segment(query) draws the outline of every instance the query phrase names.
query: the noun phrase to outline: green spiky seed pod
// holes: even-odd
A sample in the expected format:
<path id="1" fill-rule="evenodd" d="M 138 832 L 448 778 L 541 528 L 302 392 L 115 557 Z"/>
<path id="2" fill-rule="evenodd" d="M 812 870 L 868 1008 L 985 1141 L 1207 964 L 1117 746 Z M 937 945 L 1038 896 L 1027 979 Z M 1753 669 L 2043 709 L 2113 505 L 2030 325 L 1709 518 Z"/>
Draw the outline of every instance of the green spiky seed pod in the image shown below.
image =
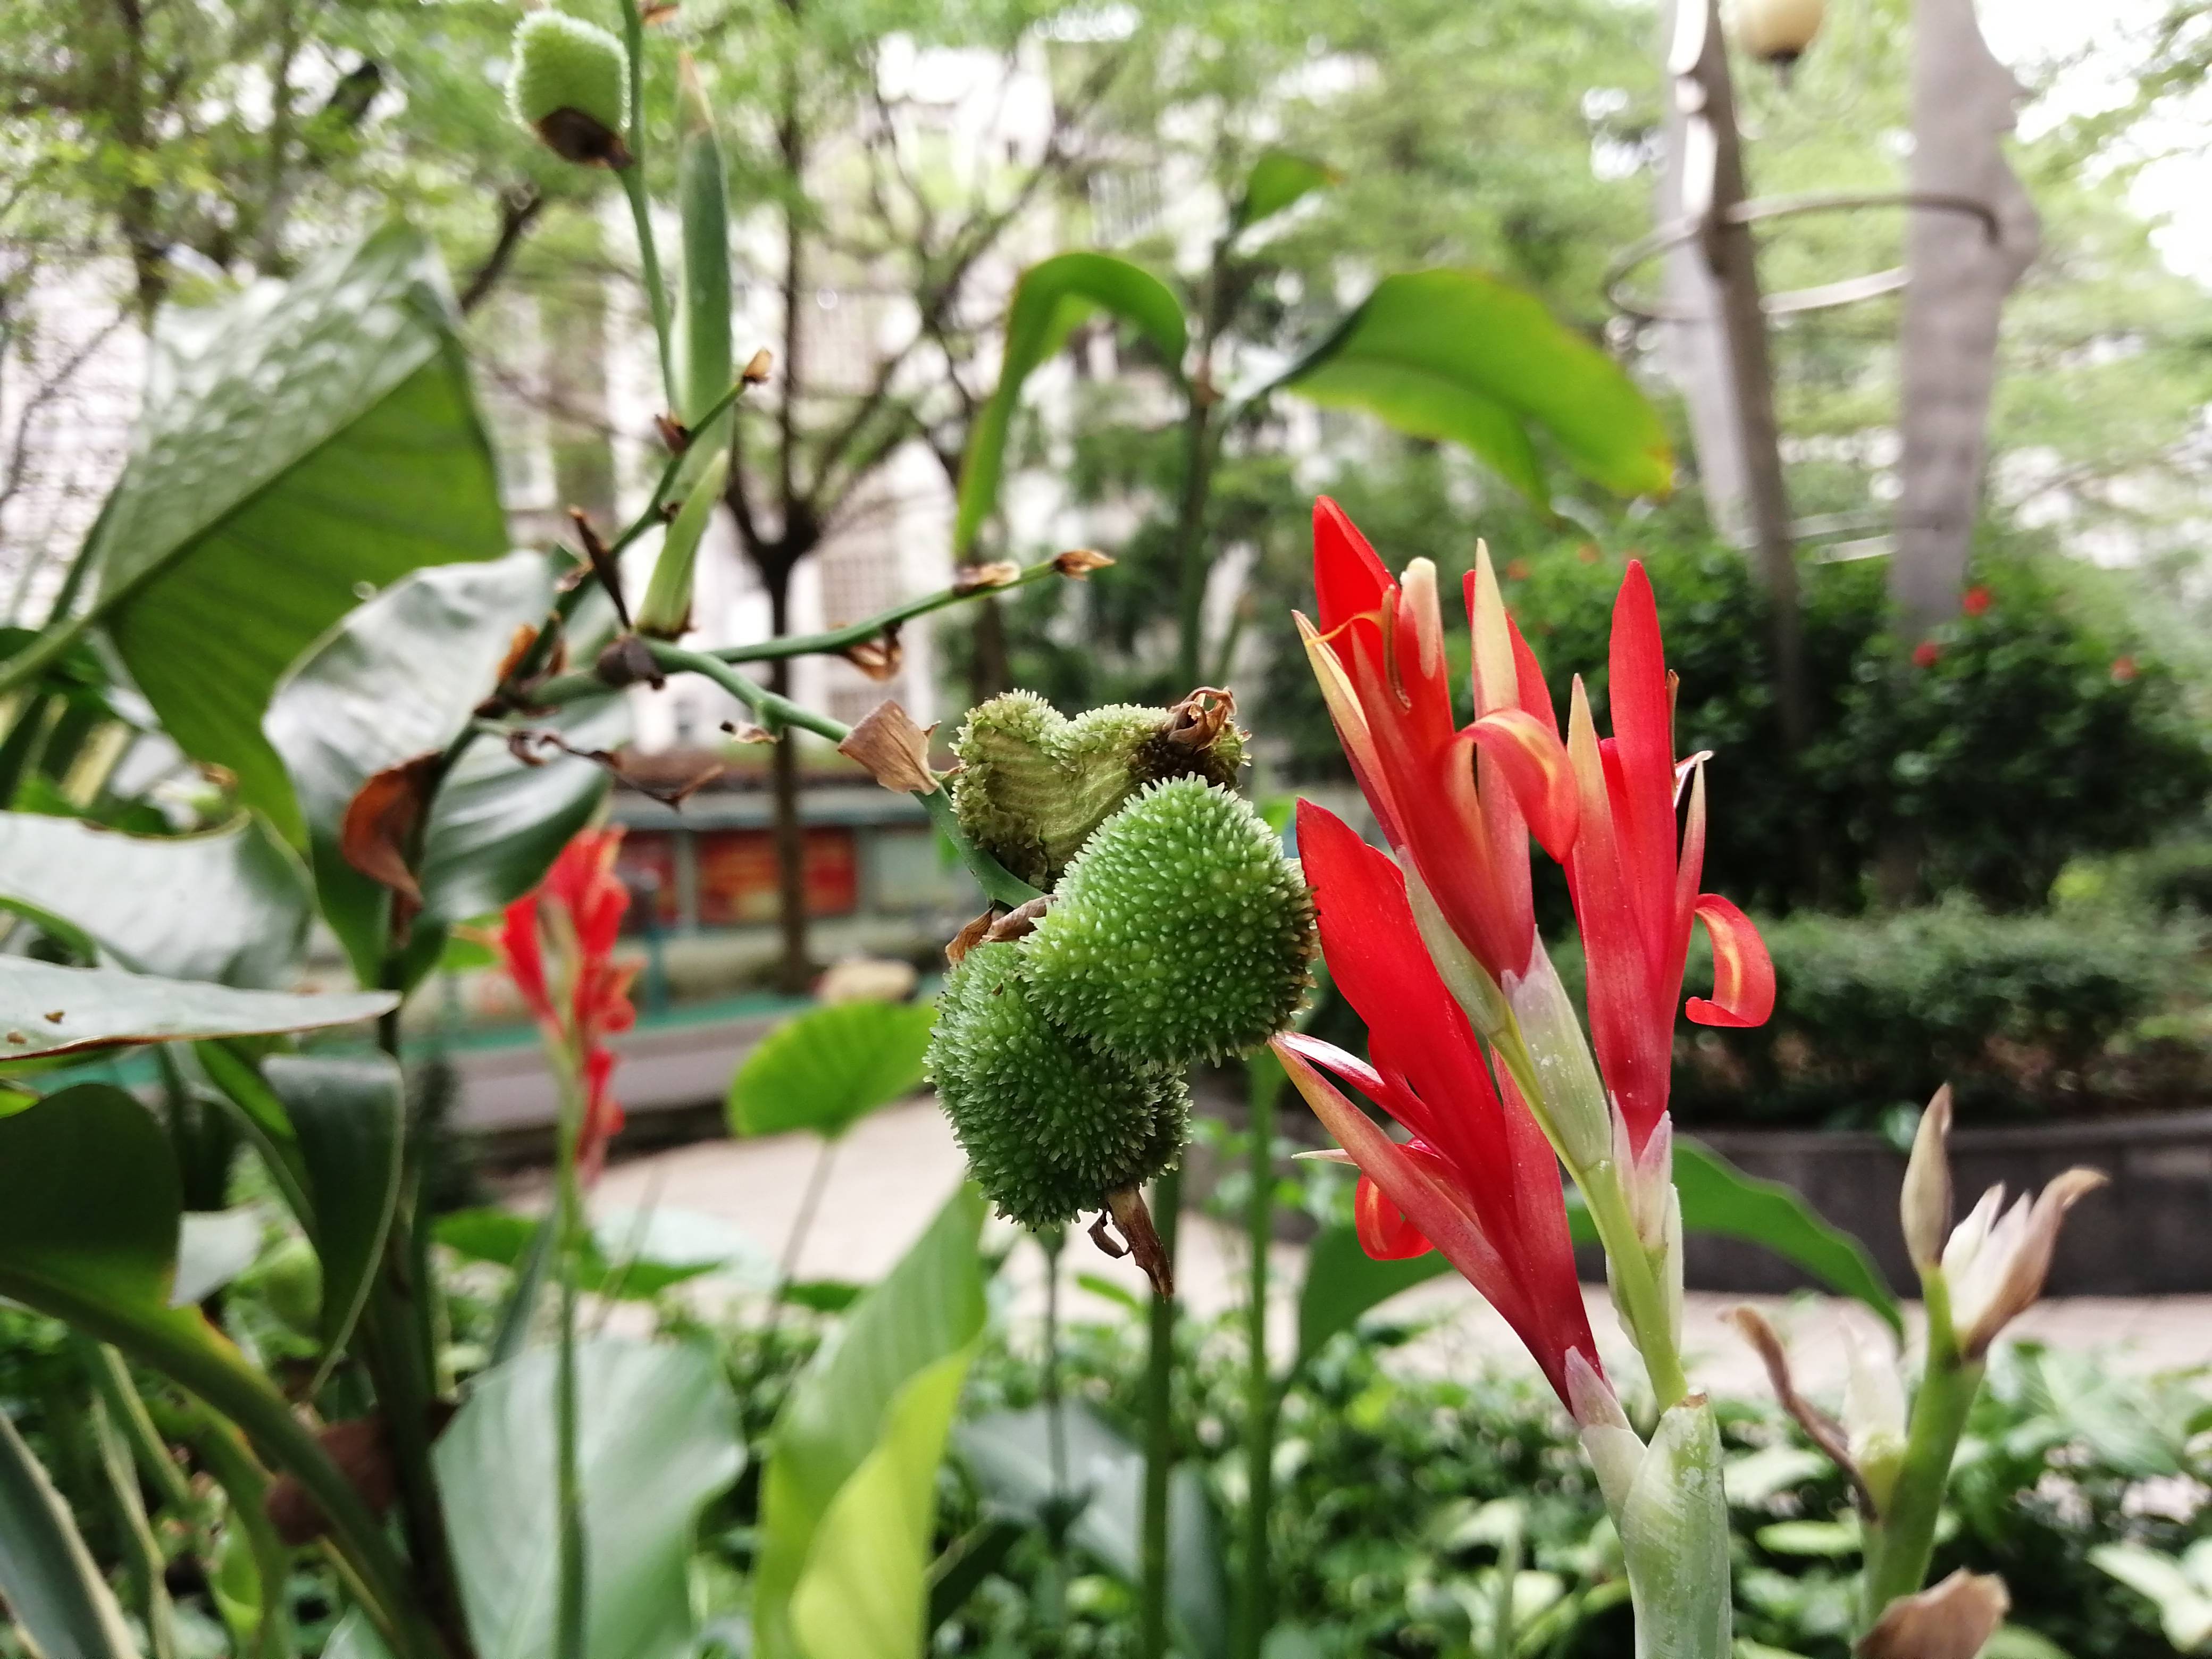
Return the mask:
<path id="1" fill-rule="evenodd" d="M 513 41 L 513 67 L 507 89 L 513 114 L 564 159 L 582 164 L 624 167 L 631 160 L 622 134 L 628 118 L 628 60 L 622 43 L 606 30 L 556 11 L 547 9 L 530 13 L 517 27 Z"/>
<path id="2" fill-rule="evenodd" d="M 953 791 L 955 808 L 968 834 L 1021 878 L 1044 887 L 1054 882 L 1093 831 L 1148 782 L 1185 776 L 1232 785 L 1244 761 L 1243 737 L 1224 706 L 1194 714 L 1192 702 L 1173 710 L 1118 704 L 1093 709 L 1070 721 L 1033 693 L 1015 690 L 973 708 L 952 746 L 961 764 Z"/>
<path id="3" fill-rule="evenodd" d="M 1297 868 L 1284 858 L 1278 837 L 1243 799 L 1200 779 L 1153 784 L 1100 827 L 1069 867 L 1048 911 L 1020 947 L 1034 1001 L 1061 1028 L 1130 1059 L 1185 1066 L 1249 1049 L 1288 1027 L 1307 987 L 1316 941 L 1312 898 Z"/>
<path id="4" fill-rule="evenodd" d="M 948 976 L 939 1002 L 927 1068 L 978 1183 L 1005 1215 L 1033 1229 L 1060 1224 L 1105 1206 L 1109 1194 L 1147 1182 L 1175 1164 L 1187 1139 L 1188 1101 L 1180 1073 L 1120 1060 L 1056 1029 L 1039 1012 L 1018 975 L 1020 954 L 1014 944 L 997 943 L 974 947 Z"/>

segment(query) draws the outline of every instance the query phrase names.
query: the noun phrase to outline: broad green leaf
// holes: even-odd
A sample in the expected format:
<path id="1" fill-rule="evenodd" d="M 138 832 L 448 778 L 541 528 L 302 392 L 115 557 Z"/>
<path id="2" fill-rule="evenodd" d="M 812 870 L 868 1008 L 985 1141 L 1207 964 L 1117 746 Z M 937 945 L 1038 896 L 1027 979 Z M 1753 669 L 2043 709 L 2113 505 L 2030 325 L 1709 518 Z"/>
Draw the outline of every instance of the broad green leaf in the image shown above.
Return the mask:
<path id="1" fill-rule="evenodd" d="M 1413 435 L 1460 443 L 1540 505 L 1549 500 L 1533 434 L 1542 432 L 1575 471 L 1620 495 L 1664 495 L 1672 485 L 1673 459 L 1662 417 L 1627 374 L 1606 353 L 1556 320 L 1535 297 L 1470 270 L 1439 269 L 1387 276 L 1352 314 L 1276 384 L 1322 405 L 1363 409 Z"/>
<path id="2" fill-rule="evenodd" d="M 1331 1337 L 1352 1328 L 1366 1312 L 1401 1291 L 1451 1271 L 1449 1263 L 1434 1249 L 1411 1258 L 1380 1261 L 1367 1256 L 1350 1224 L 1325 1227 L 1310 1245 L 1298 1305 L 1298 1340 L 1294 1370 L 1308 1364 Z"/>
<path id="3" fill-rule="evenodd" d="M 2172 1559 L 2132 1543 L 2106 1543 L 2091 1548 L 2088 1558 L 2094 1565 L 2152 1602 L 2167 1640 L 2180 1653 L 2194 1652 L 2212 1640 L 2212 1601 Z"/>
<path id="4" fill-rule="evenodd" d="M 764 1288 L 774 1281 L 775 1264 L 763 1247 L 716 1217 L 658 1208 L 650 1213 L 611 1212 L 598 1218 L 582 1251 L 579 1268 L 579 1286 L 594 1294 L 646 1300 L 679 1283 L 711 1274 L 724 1274 L 749 1287 Z M 433 1238 L 462 1256 L 521 1272 L 539 1231 L 539 1218 L 506 1210 L 480 1208 L 449 1212 L 434 1223 Z"/>
<path id="5" fill-rule="evenodd" d="M 299 652 L 358 602 L 361 586 L 379 587 L 421 566 L 498 557 L 508 546 L 493 457 L 473 404 L 444 276 L 426 240 L 397 225 L 315 262 L 282 289 L 256 289 L 193 331 L 200 349 L 174 362 L 151 393 L 128 463 L 87 548 L 100 579 L 94 610 L 168 734 L 190 755 L 235 773 L 242 795 L 296 840 L 304 830 L 281 764 L 262 736 L 261 713 L 278 678 Z"/>
<path id="6" fill-rule="evenodd" d="M 999 384 L 971 429 L 960 479 L 953 541 L 955 556 L 965 555 L 996 504 L 1002 478 L 1005 451 L 1023 384 L 1030 374 L 1064 343 L 1072 330 L 1102 308 L 1133 325 L 1161 352 L 1173 373 L 1179 374 L 1188 337 L 1182 306 L 1170 289 L 1142 268 L 1106 254 L 1080 251 L 1054 256 L 1028 269 L 1019 280 L 1010 307 Z"/>
<path id="7" fill-rule="evenodd" d="M 1280 149 L 1269 149 L 1255 161 L 1232 213 L 1232 226 L 1238 232 L 1283 211 L 1313 191 L 1339 182 L 1340 176 L 1332 168 L 1310 158 Z"/>
<path id="8" fill-rule="evenodd" d="M 17 899 L 74 925 L 124 968 L 167 977 L 264 988 L 283 981 L 299 961 L 313 912 L 311 896 L 297 857 L 258 818 L 244 815 L 222 829 L 195 836 L 167 837 L 130 835 L 76 820 L 38 814 L 0 812 L 0 906 Z"/>
<path id="9" fill-rule="evenodd" d="M 1042 1407 L 998 1413 L 961 1426 L 956 1443 L 979 1486 L 994 1499 L 1041 1522 L 1054 1501 L 1083 1500 L 1068 1534 L 1070 1540 L 1130 1585 L 1140 1581 L 1143 1452 L 1085 1404 L 1066 1406 L 1062 1419 L 1063 1480 L 1054 1477 L 1049 1413 Z M 1184 1464 L 1173 1472 L 1170 1505 L 1170 1614 L 1193 1659 L 1213 1659 L 1228 1650 L 1228 1603 L 1218 1524 L 1199 1470 Z"/>
<path id="10" fill-rule="evenodd" d="M 53 1659 L 136 1659 L 137 1650 L 115 1598 L 79 1534 L 69 1505 L 15 1430 L 6 1412 L 0 1412 L 0 1594 L 14 1622 L 40 1653 Z"/>
<path id="11" fill-rule="evenodd" d="M 1680 1195 L 1684 1232 L 1729 1237 L 1759 1244 L 1814 1275 L 1834 1291 L 1863 1302 L 1902 1335 L 1901 1314 L 1879 1268 L 1861 1243 L 1820 1218 L 1797 1193 L 1785 1185 L 1745 1174 L 1707 1148 L 1680 1136 L 1675 1139 L 1673 1175 Z M 1598 1237 L 1578 1194 L 1571 1190 L 1567 1195 L 1571 1226 L 1577 1243 L 1595 1243 Z"/>
<path id="12" fill-rule="evenodd" d="M 985 1206 L 972 1185 L 961 1188 L 890 1274 L 856 1304 L 844 1325 L 795 1382 L 775 1425 L 761 1491 L 759 1553 L 755 1573 L 754 1631 L 759 1659 L 806 1659 L 793 1620 L 793 1598 L 809 1572 L 845 1573 L 848 1566 L 817 1562 L 815 1548 L 839 1495 L 899 1425 L 899 1405 L 917 1377 L 969 1349 L 982 1329 L 985 1315 L 983 1278 L 977 1242 Z M 842 1522 L 828 1535 L 841 1550 L 854 1523 Z M 896 1479 L 895 1474 L 872 1476 L 875 1483 Z"/>
<path id="13" fill-rule="evenodd" d="M 321 1318 L 325 1375 L 350 1339 L 380 1262 L 399 1199 L 405 1112 L 403 1079 L 396 1061 L 383 1054 L 356 1058 L 273 1055 L 264 1063 L 262 1074 L 290 1121 L 312 1214 L 311 1236 L 322 1271 Z"/>
<path id="14" fill-rule="evenodd" d="M 2053 1348 L 2020 1352 L 2018 1361 L 2029 1377 L 2032 1397 L 2074 1437 L 2091 1449 L 2102 1464 L 2138 1478 L 2182 1475 L 2191 1468 L 2186 1424 L 2162 1419 L 2155 1397 L 2136 1379 L 2115 1373 L 2096 1357 Z"/>
<path id="15" fill-rule="evenodd" d="M 870 1112 L 917 1091 L 934 1016 L 933 1004 L 858 1001 L 818 1007 L 789 1019 L 773 1030 L 746 1059 L 732 1079 L 726 1101 L 732 1133 L 746 1137 L 805 1129 L 835 1139 Z"/>
<path id="16" fill-rule="evenodd" d="M 921 1659 L 938 1471 L 961 1390 L 978 1343 L 974 1341 L 924 1369 L 900 1390 L 886 1418 L 881 1439 L 833 1499 L 817 1529 L 791 1602 L 791 1622 L 799 1649 L 811 1659 Z"/>
<path id="17" fill-rule="evenodd" d="M 702 1504 L 734 1480 L 744 1462 L 736 1403 L 715 1354 L 702 1347 L 671 1343 L 643 1344 L 602 1339 L 579 1344 L 579 1457 L 587 1559 L 586 1659 L 684 1659 L 696 1638 L 686 1574 Z M 558 1351 L 544 1346 L 482 1376 L 434 1450 L 464 1605 L 479 1659 L 544 1659 L 554 1651 L 559 1508 L 556 1493 L 555 1398 Z"/>
<path id="18" fill-rule="evenodd" d="M 1617 1518 L 1622 1549 L 1637 1607 L 1637 1651 L 1640 1659 L 1705 1659 L 1729 1652 L 1732 1618 L 1729 1589 L 1729 1525 L 1723 1485 L 1723 1451 L 1714 1412 L 1704 1396 L 1695 1395 L 1662 1414 Z"/>
<path id="19" fill-rule="evenodd" d="M 552 578 L 544 557 L 520 551 L 497 562 L 445 566 L 416 572 L 350 612 L 309 648 L 283 678 L 269 703 L 262 730 L 286 767 L 307 829 L 307 844 L 321 906 L 364 984 L 377 982 L 389 927 L 392 891 L 346 860 L 340 840 L 349 807 L 371 778 L 449 749 L 491 691 L 519 628 L 541 622 L 552 602 Z"/>
<path id="20" fill-rule="evenodd" d="M 237 989 L 204 982 L 165 979 L 111 969 L 64 967 L 24 957 L 0 957 L 0 1057 L 19 1060 L 118 1044 L 289 1032 L 357 1023 L 376 1018 L 397 1005 L 392 993 L 307 994 Z"/>
<path id="21" fill-rule="evenodd" d="M 260 1213 L 250 1206 L 226 1211 L 185 1212 L 181 1216 L 174 1278 L 168 1297 L 172 1304 L 179 1307 L 199 1303 L 246 1272 L 261 1251 L 264 1230 Z"/>

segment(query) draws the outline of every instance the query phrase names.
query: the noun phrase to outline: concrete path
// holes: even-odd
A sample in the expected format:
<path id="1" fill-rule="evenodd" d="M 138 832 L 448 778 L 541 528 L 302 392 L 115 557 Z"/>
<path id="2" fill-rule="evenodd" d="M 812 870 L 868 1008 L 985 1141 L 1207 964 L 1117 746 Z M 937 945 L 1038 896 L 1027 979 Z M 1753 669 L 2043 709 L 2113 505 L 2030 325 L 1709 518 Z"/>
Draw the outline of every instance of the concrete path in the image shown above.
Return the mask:
<path id="1" fill-rule="evenodd" d="M 961 1178 L 964 1165 L 942 1116 L 927 1099 L 880 1111 L 855 1128 L 836 1152 L 797 1261 L 797 1277 L 873 1280 L 892 1266 Z M 790 1135 L 752 1142 L 711 1141 L 623 1160 L 607 1170 L 594 1205 L 704 1212 L 735 1226 L 778 1256 L 784 1251 L 817 1164 L 818 1142 Z M 1747 1300 L 1763 1307 L 1789 1338 L 1802 1385 L 1824 1395 L 1838 1387 L 1846 1364 L 1843 1323 L 1848 1319 L 1872 1335 L 1880 1324 L 1855 1305 L 1812 1295 L 1783 1298 L 1692 1292 L 1686 1309 L 1686 1342 L 1694 1382 L 1724 1394 L 1764 1393 L 1764 1371 L 1723 1315 Z M 2132 1370 L 2152 1370 L 2212 1361 L 2212 1296 L 2150 1299 L 2078 1298 L 2042 1304 L 2014 1327 L 2014 1334 L 2102 1355 Z M 1409 1291 L 1393 1308 L 1437 1316 L 1434 1332 L 1404 1352 L 1407 1363 L 1425 1369 L 1534 1368 L 1510 1331 L 1455 1274 Z M 1198 1216 L 1186 1220 L 1177 1278 L 1191 1307 L 1217 1312 L 1241 1300 L 1242 1237 Z M 1077 1234 L 1061 1260 L 1071 1318 L 1103 1312 L 1107 1304 L 1073 1283 L 1079 1273 L 1141 1291 L 1144 1282 L 1131 1263 L 1108 1260 Z M 1636 1364 L 1615 1326 L 1603 1286 L 1585 1286 L 1594 1329 L 1607 1366 L 1632 1375 Z M 1287 1345 L 1292 1330 L 1291 1298 L 1302 1272 L 1302 1249 L 1279 1244 L 1273 1254 L 1279 1306 L 1273 1322 L 1276 1340 Z M 1042 1302 L 1042 1255 L 1024 1248 L 1012 1258 L 1016 1316 L 1034 1313 Z"/>

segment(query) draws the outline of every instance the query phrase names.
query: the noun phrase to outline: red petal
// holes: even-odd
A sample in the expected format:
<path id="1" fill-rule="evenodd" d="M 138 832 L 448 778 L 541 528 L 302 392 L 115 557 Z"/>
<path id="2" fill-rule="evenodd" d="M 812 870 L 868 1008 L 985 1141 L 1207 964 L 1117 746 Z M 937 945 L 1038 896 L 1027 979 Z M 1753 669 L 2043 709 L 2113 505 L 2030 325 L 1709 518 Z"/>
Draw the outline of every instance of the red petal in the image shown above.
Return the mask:
<path id="1" fill-rule="evenodd" d="M 1541 717 L 1523 708 L 1501 709 L 1474 722 L 1468 731 L 1486 757 L 1496 761 L 1537 840 L 1555 860 L 1565 860 L 1573 845 L 1579 813 L 1576 781 L 1567 754 L 1554 729 Z"/>
<path id="2" fill-rule="evenodd" d="M 1697 917 L 1705 923 L 1714 956 L 1714 996 L 1711 999 L 1691 999 L 1685 1011 L 1693 1022 L 1711 1026 L 1747 1027 L 1762 1024 L 1771 1014 L 1776 997 L 1776 980 L 1771 957 L 1753 924 L 1736 905 L 1721 896 L 1708 894 L 1699 896 L 1695 908 Z"/>
<path id="3" fill-rule="evenodd" d="M 1672 928 L 1676 847 L 1672 732 L 1672 704 L 1654 595 L 1641 561 L 1631 561 L 1614 606 L 1609 655 L 1607 699 L 1625 810 L 1615 816 L 1625 875 L 1632 888 L 1656 971 L 1666 957 Z"/>
<path id="4" fill-rule="evenodd" d="M 1507 621 L 1513 642 L 1519 706 L 1542 718 L 1557 734 L 1558 727 L 1556 710 L 1538 659 L 1509 612 Z"/>
<path id="5" fill-rule="evenodd" d="M 538 927 L 536 894 L 510 902 L 504 913 L 499 945 L 509 975 L 534 1015 L 550 1023 L 557 1019 L 547 988 Z"/>
<path id="6" fill-rule="evenodd" d="M 1376 613 L 1396 586 L 1379 556 L 1334 500 L 1325 495 L 1316 498 L 1314 512 L 1315 574 L 1320 630 L 1327 635 L 1354 616 Z"/>
<path id="7" fill-rule="evenodd" d="M 1362 1173 L 1357 1183 L 1354 1198 L 1355 1228 L 1361 1248 L 1371 1260 L 1388 1261 L 1407 1259 L 1425 1254 L 1434 1247 L 1370 1178 Z"/>

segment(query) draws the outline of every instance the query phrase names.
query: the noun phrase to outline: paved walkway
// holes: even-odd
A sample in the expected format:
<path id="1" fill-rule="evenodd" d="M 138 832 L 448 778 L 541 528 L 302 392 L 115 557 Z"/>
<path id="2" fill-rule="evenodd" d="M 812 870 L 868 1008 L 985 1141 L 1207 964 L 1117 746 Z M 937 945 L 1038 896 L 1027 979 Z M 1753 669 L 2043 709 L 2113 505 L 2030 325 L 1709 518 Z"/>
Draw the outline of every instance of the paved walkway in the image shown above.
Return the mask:
<path id="1" fill-rule="evenodd" d="M 860 1124 L 836 1151 L 797 1262 L 797 1277 L 873 1280 L 896 1261 L 962 1176 L 963 1164 L 941 1115 L 925 1099 L 884 1110 Z M 751 1142 L 712 1141 L 639 1157 L 610 1167 L 598 1189 L 595 1206 L 700 1212 L 726 1221 L 778 1255 L 785 1249 L 819 1152 L 811 1137 L 787 1136 Z M 1764 1307 L 1789 1337 L 1803 1385 L 1825 1393 L 1839 1384 L 1845 1364 L 1842 1321 L 1854 1320 L 1871 1333 L 1879 1323 L 1854 1305 L 1811 1295 L 1790 1298 L 1692 1292 L 1686 1310 L 1686 1343 L 1694 1381 L 1724 1394 L 1764 1392 L 1764 1373 L 1723 1315 L 1747 1300 Z M 2075 1298 L 2041 1304 L 2014 1328 L 2014 1333 L 2104 1356 L 2131 1369 L 2149 1370 L 2212 1361 L 2212 1296 L 2156 1298 Z M 1398 1306 L 1440 1315 L 1438 1328 L 1409 1351 L 1409 1362 L 1424 1367 L 1533 1366 L 1504 1323 L 1455 1274 L 1405 1293 Z M 1235 1305 L 1241 1294 L 1243 1238 L 1200 1216 L 1186 1220 L 1177 1278 L 1190 1306 L 1208 1313 Z M 1061 1261 L 1073 1318 L 1105 1305 L 1073 1282 L 1079 1273 L 1141 1291 L 1142 1278 L 1129 1262 L 1107 1260 L 1075 1235 Z M 1585 1287 L 1594 1327 L 1607 1365 L 1633 1371 L 1602 1286 Z M 1303 1250 L 1278 1245 L 1274 1281 L 1283 1303 L 1273 1329 L 1287 1344 Z M 1023 1249 L 1012 1258 L 1017 1315 L 1036 1309 L 1043 1286 L 1041 1254 Z"/>

